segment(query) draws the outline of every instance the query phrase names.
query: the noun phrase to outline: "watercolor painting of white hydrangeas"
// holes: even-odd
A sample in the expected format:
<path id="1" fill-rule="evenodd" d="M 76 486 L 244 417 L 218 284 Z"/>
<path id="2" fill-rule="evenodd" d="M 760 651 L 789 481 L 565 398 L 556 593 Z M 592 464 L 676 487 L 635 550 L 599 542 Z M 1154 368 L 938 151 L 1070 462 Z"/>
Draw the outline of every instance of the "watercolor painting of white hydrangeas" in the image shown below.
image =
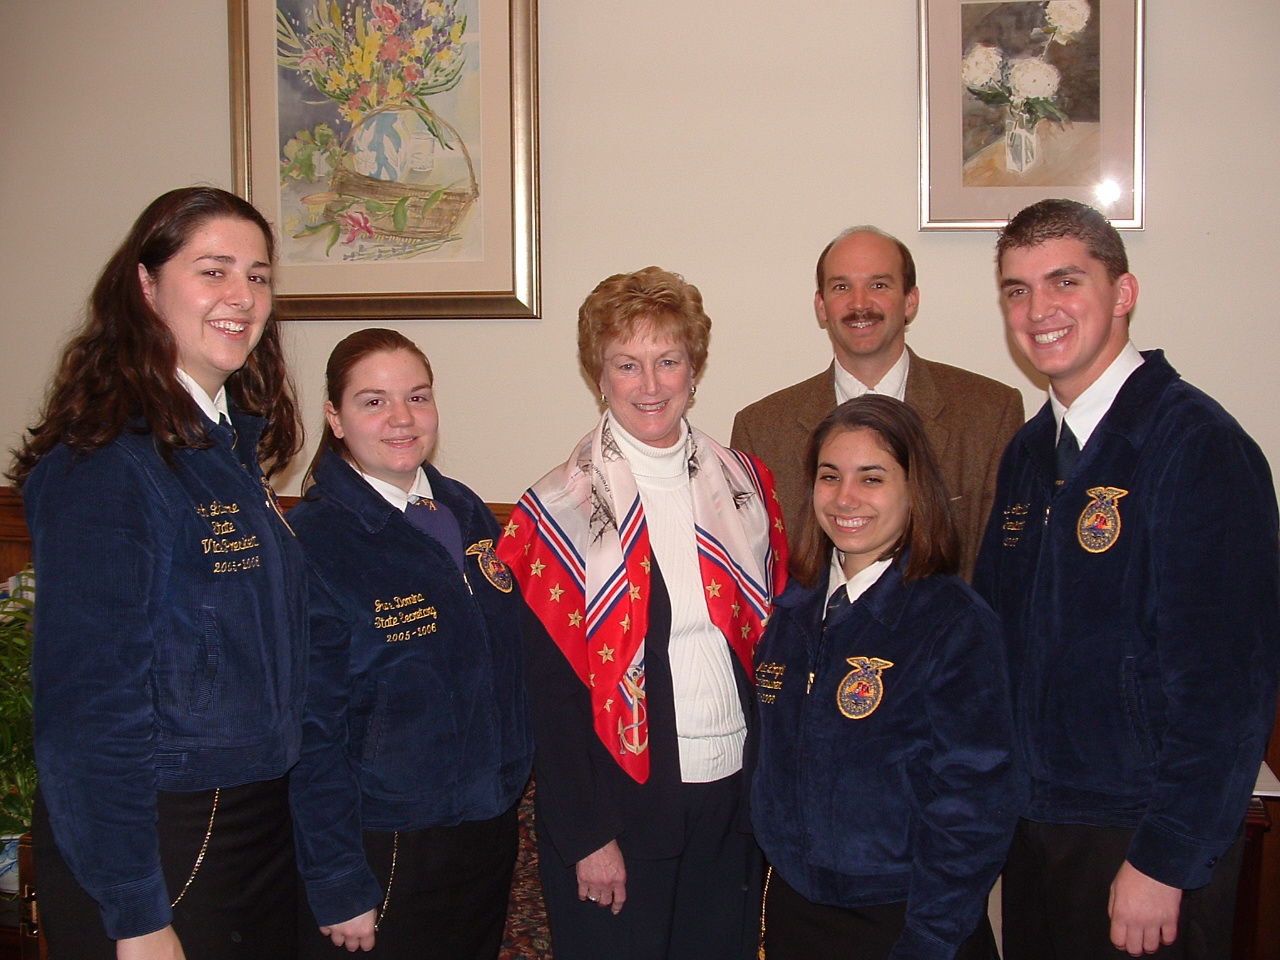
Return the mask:
<path id="1" fill-rule="evenodd" d="M 1037 129 L 1044 121 L 1061 126 L 1072 122 L 1062 97 L 1063 74 L 1054 57 L 1058 50 L 1079 42 L 1095 15 L 1093 0 L 1049 0 L 1045 2 L 964 3 L 963 8 L 970 25 L 961 41 L 966 44 L 961 63 L 961 79 L 968 99 L 998 110 L 999 121 L 988 123 L 991 132 L 969 131 L 969 140 L 974 150 L 1002 136 L 1004 171 L 1019 176 L 1034 168 L 1043 159 Z M 1097 60 L 1096 48 L 1088 59 Z M 1093 100 L 1096 105 L 1096 73 Z"/>

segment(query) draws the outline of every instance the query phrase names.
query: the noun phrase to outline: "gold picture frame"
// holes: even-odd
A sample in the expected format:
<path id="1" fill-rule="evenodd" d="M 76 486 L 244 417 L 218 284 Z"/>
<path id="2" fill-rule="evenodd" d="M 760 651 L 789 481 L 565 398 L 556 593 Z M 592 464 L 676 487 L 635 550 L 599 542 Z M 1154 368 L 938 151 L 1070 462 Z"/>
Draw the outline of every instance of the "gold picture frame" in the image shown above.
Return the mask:
<path id="1" fill-rule="evenodd" d="M 279 239 L 275 278 L 278 316 L 287 320 L 530 319 L 540 317 L 537 30 L 537 0 L 229 0 L 233 159 L 237 192 L 254 203 L 275 226 Z"/>

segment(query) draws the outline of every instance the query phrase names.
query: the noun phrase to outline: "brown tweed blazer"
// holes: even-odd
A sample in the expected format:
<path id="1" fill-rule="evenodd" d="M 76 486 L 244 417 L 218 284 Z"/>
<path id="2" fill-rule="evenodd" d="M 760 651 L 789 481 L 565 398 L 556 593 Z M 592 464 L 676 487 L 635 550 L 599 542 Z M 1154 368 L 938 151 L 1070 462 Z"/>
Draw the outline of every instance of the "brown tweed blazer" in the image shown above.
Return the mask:
<path id="1" fill-rule="evenodd" d="M 953 513 L 961 541 L 961 575 L 969 581 L 993 498 L 999 462 L 1005 447 L 1025 421 L 1021 392 L 1002 383 L 959 368 L 918 358 L 908 347 L 910 358 L 904 401 L 918 413 L 939 464 L 952 501 Z M 731 447 L 758 456 L 773 471 L 791 546 L 795 546 L 810 499 L 804 476 L 804 460 L 809 435 L 835 404 L 834 366 L 821 374 L 774 393 L 742 409 L 734 419 Z"/>

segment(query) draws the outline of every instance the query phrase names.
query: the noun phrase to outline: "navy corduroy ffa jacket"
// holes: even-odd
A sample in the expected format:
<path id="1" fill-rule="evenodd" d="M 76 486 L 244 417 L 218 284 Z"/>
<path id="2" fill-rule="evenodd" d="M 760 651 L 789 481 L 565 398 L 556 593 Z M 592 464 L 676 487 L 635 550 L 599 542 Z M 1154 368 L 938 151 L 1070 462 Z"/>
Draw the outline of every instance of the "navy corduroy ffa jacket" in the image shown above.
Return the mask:
<path id="1" fill-rule="evenodd" d="M 905 585 L 895 564 L 852 605 L 834 613 L 824 633 L 826 578 L 813 590 L 793 582 L 779 599 L 756 655 L 759 745 L 752 790 L 752 818 L 757 838 L 774 870 L 811 902 L 843 907 L 907 901 L 906 928 L 891 954 L 893 960 L 948 960 L 979 923 L 992 884 L 1003 863 L 1017 813 L 1011 757 L 1011 716 L 998 620 L 971 588 L 955 576 L 932 576 Z"/>
<path id="2" fill-rule="evenodd" d="M 1151 351 L 1124 385 L 1060 488 L 1055 486 L 1055 422 L 1047 402 L 1006 450 L 974 584 L 1003 619 L 1014 696 L 1017 736 L 1031 797 L 1024 815 L 1032 821 L 1136 828 L 1127 858 L 1139 871 L 1180 889 L 1204 886 L 1241 825 L 1274 718 L 1280 670 L 1280 552 L 1276 503 L 1270 469 L 1258 446 L 1214 400 L 1182 380 L 1159 351 Z"/>
<path id="3" fill-rule="evenodd" d="M 491 550 L 502 532 L 488 507 L 468 488 L 425 464 L 434 497 L 455 513 L 463 538 L 465 569 L 461 571 L 444 546 L 415 527 L 336 454 L 326 453 L 315 470 L 316 484 L 289 516 L 309 564 L 312 646 L 301 755 L 290 782 L 299 860 L 315 919 L 321 925 L 345 921 L 379 905 L 384 895 L 365 859 L 361 831 L 413 830 L 490 819 L 503 813 L 518 799 L 531 770 L 533 747 L 524 689 L 522 599 L 513 578 Z"/>
<path id="4" fill-rule="evenodd" d="M 198 791 L 282 778 L 298 757 L 307 654 L 306 583 L 302 554 L 266 485 L 255 454 L 265 421 L 232 411 L 233 428 L 205 422 L 212 445 L 175 450 L 167 464 L 140 419 L 102 449 L 78 453 L 61 444 L 44 457 L 23 486 L 23 500 L 38 573 L 33 659 L 35 741 L 40 785 L 57 843 L 77 880 L 101 907 L 106 934 L 114 939 L 144 935 L 168 925 L 173 917 L 158 850 L 156 791 Z"/>

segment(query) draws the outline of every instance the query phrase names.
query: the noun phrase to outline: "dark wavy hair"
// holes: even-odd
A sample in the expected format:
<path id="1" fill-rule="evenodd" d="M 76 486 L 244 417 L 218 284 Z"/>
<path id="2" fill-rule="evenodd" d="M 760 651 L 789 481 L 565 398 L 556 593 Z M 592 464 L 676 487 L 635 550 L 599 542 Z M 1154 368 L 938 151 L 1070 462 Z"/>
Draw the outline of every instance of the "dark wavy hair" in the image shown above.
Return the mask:
<path id="1" fill-rule="evenodd" d="M 153 277 L 206 222 L 228 217 L 252 223 L 262 231 L 271 261 L 276 254 L 271 226 L 251 204 L 232 193 L 212 187 L 188 187 L 167 192 L 152 202 L 138 218 L 124 241 L 105 266 L 90 296 L 85 325 L 66 347 L 39 418 L 16 451 L 8 477 L 19 488 L 42 458 L 61 442 L 80 453 L 102 448 L 115 440 L 133 418 L 141 418 L 163 458 L 171 465 L 174 450 L 210 446 L 198 406 L 176 377 L 178 350 L 173 333 L 147 302 L 139 275 L 139 264 Z M 299 450 L 302 436 L 293 389 L 287 371 L 274 312 L 246 364 L 225 381 L 228 399 L 240 411 L 267 419 L 258 450 L 263 469 L 269 475 L 285 468 Z"/>
<path id="2" fill-rule="evenodd" d="M 906 560 L 901 573 L 904 583 L 936 574 L 955 574 L 959 568 L 960 547 L 945 485 L 917 414 L 905 404 L 888 396 L 867 394 L 841 404 L 816 427 L 808 443 L 805 466 L 811 502 L 821 448 L 833 434 L 868 428 L 877 434 L 883 446 L 905 471 L 908 486 L 909 508 L 907 524 L 900 538 L 879 559 Z M 810 589 L 818 583 L 829 563 L 834 544 L 818 523 L 812 507 L 804 515 L 796 549 L 790 561 L 790 574 Z"/>
<path id="3" fill-rule="evenodd" d="M 352 369 L 360 361 L 372 354 L 406 351 L 420 359 L 425 366 L 429 385 L 434 383 L 434 376 L 429 359 L 414 342 L 399 332 L 383 328 L 367 328 L 348 335 L 333 348 L 326 365 L 325 384 L 326 399 L 337 409 L 341 409 L 342 399 L 349 384 Z M 319 446 L 304 476 L 303 483 L 304 490 L 312 485 L 314 471 L 325 451 L 330 450 L 349 462 L 354 462 L 344 439 L 336 437 L 326 418 Z"/>

